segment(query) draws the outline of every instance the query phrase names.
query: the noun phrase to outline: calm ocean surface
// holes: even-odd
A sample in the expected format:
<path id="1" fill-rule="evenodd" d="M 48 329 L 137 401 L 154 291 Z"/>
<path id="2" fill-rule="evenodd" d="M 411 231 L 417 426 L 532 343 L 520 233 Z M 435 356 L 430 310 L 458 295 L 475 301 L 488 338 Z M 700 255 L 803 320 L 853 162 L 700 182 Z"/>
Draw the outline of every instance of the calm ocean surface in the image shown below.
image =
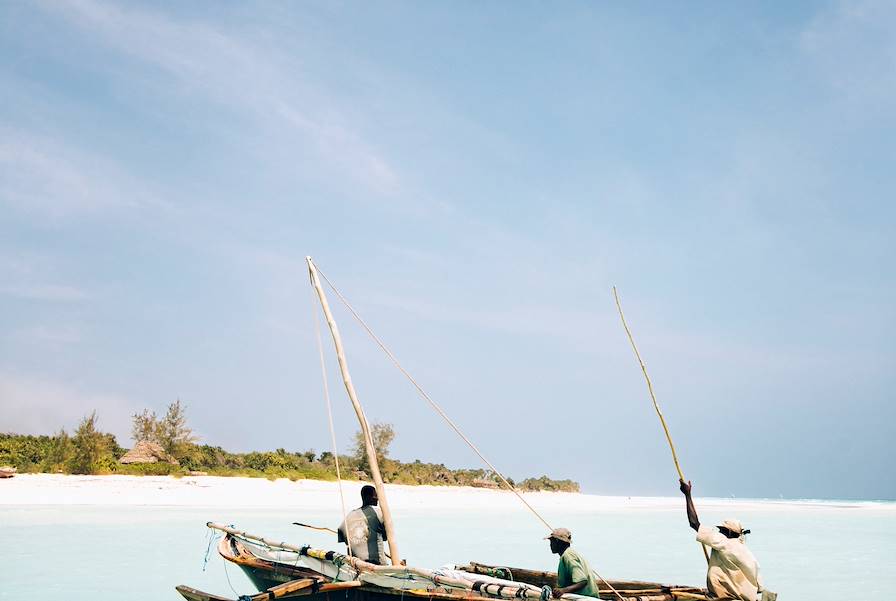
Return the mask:
<path id="1" fill-rule="evenodd" d="M 203 570 L 209 537 L 205 521 L 219 521 L 272 538 L 340 550 L 332 536 L 290 525 L 293 520 L 332 526 L 340 521 L 337 512 L 294 512 L 268 509 L 92 506 L 0 506 L 0 599 L 85 601 L 89 600 L 178 601 L 174 586 L 180 583 L 231 597 L 255 591 L 237 568 L 226 564 L 213 550 Z M 738 517 L 754 532 L 747 539 L 762 566 L 765 582 L 785 600 L 893 599 L 896 588 L 896 512 L 891 504 L 861 508 L 838 507 L 834 502 L 800 506 L 775 505 L 730 516 L 711 511 L 701 512 L 701 520 L 712 523 L 726 517 Z M 607 578 L 629 578 L 681 584 L 703 584 L 705 563 L 682 512 L 663 508 L 556 513 L 546 517 L 556 526 L 567 526 L 574 532 L 574 545 L 588 557 L 595 569 Z M 395 516 L 402 554 L 413 564 L 428 567 L 471 561 L 553 570 L 556 566 L 538 523 L 525 511 L 451 510 L 403 511 Z"/>

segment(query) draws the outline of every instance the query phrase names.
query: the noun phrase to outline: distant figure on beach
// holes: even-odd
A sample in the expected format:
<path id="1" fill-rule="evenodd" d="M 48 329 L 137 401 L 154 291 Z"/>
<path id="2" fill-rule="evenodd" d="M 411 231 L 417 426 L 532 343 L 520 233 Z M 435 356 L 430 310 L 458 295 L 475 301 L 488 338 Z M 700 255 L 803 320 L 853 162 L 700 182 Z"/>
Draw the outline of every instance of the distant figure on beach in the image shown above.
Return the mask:
<path id="1" fill-rule="evenodd" d="M 571 593 L 595 597 L 599 595 L 598 586 L 594 580 L 592 571 L 587 561 L 578 552 L 571 548 L 572 535 L 569 529 L 563 528 L 556 528 L 546 538 L 550 543 L 551 552 L 560 555 L 559 565 L 557 571 L 557 587 L 552 592 L 554 598 L 560 598 L 562 594 Z"/>
<path id="2" fill-rule="evenodd" d="M 347 544 L 350 554 L 359 559 L 375 564 L 385 564 L 385 556 L 383 541 L 387 539 L 382 513 L 378 505 L 378 497 L 375 487 L 370 485 L 364 485 L 361 490 L 362 506 L 348 513 L 344 521 L 338 529 L 338 541 Z"/>
<path id="3" fill-rule="evenodd" d="M 691 492 L 692 483 L 680 479 L 680 489 L 686 499 L 686 510 L 689 524 L 697 533 L 697 541 L 712 549 L 709 559 L 707 575 L 707 587 L 710 599 L 726 599 L 748 601 L 758 601 L 763 588 L 759 573 L 759 563 L 745 543 L 745 535 L 749 533 L 738 520 L 728 519 L 714 528 L 700 524 L 693 502 Z M 760 598 L 764 600 L 777 597 L 773 593 L 764 592 Z"/>

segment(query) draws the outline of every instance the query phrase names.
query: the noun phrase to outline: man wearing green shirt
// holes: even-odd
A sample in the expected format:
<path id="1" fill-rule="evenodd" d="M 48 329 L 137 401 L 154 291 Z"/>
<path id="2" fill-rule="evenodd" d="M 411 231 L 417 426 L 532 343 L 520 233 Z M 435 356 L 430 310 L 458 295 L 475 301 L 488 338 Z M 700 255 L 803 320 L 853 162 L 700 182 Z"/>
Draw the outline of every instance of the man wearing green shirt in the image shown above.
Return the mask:
<path id="1" fill-rule="evenodd" d="M 559 598 L 564 594 L 571 593 L 588 596 L 598 597 L 599 593 L 598 587 L 594 579 L 591 568 L 585 559 L 571 547 L 572 534 L 567 528 L 556 528 L 546 538 L 550 543 L 551 552 L 560 555 L 559 565 L 557 571 L 557 588 L 553 589 L 553 598 Z"/>

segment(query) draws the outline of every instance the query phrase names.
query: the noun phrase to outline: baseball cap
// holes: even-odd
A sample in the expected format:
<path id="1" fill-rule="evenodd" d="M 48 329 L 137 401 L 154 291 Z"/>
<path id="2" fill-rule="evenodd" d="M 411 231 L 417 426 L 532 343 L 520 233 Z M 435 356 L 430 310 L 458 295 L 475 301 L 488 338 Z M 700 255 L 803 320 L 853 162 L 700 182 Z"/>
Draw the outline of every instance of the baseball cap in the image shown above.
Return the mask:
<path id="1" fill-rule="evenodd" d="M 571 531 L 565 528 L 557 528 L 552 530 L 549 536 L 545 537 L 545 540 L 552 538 L 571 544 L 572 536 Z"/>
<path id="2" fill-rule="evenodd" d="M 726 519 L 720 524 L 716 527 L 725 528 L 735 534 L 739 535 L 744 533 L 744 528 L 740 521 L 733 519 Z"/>

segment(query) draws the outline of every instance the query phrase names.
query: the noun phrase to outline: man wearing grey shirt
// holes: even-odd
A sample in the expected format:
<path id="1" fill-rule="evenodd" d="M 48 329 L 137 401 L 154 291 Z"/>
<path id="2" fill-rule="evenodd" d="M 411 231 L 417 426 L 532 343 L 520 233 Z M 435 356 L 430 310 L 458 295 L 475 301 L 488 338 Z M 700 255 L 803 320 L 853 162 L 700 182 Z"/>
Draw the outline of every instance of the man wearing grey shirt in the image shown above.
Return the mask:
<path id="1" fill-rule="evenodd" d="M 338 541 L 346 543 L 350 554 L 359 559 L 375 564 L 384 565 L 386 556 L 384 550 L 383 541 L 387 539 L 381 511 L 378 505 L 378 496 L 375 488 L 370 485 L 364 485 L 361 490 L 362 506 L 348 513 L 344 521 L 338 529 Z"/>

